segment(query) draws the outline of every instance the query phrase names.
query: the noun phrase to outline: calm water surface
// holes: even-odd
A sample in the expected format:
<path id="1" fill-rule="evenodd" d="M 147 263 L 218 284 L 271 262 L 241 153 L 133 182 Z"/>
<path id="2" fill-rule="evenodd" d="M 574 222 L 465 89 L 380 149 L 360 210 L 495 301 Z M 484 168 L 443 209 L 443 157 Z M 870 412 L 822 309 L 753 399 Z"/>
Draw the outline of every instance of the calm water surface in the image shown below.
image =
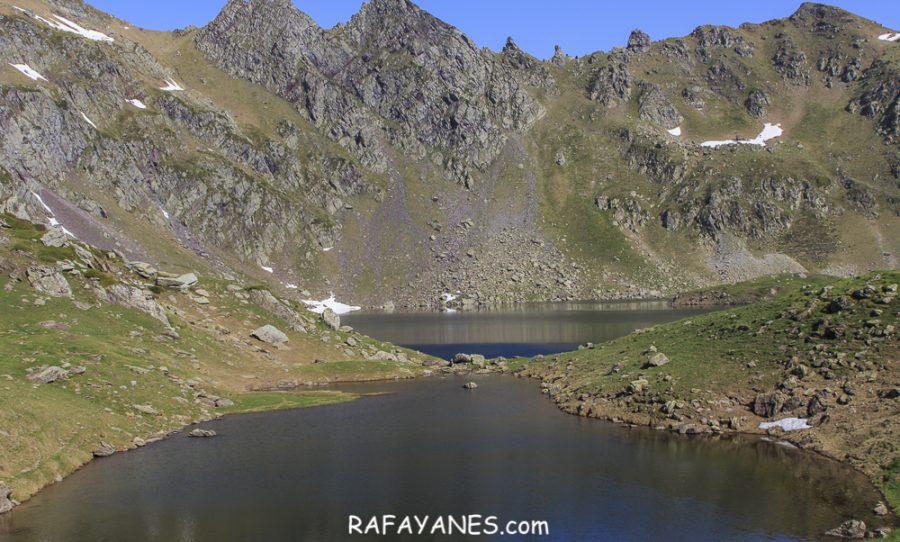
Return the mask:
<path id="1" fill-rule="evenodd" d="M 97 460 L 0 519 L 0 539 L 15 541 L 73 541 L 394 540 L 398 537 L 347 537 L 348 514 L 496 515 L 502 520 L 548 520 L 551 536 L 529 539 L 561 541 L 628 540 L 820 540 L 822 532 L 851 517 L 872 521 L 869 510 L 879 497 L 862 476 L 836 463 L 772 443 L 750 438 L 690 438 L 642 429 L 629 429 L 564 414 L 538 393 L 536 382 L 493 375 L 465 378 L 454 377 L 342 387 L 360 393 L 385 393 L 345 404 L 303 410 L 233 416 L 206 424 L 221 435 L 214 439 L 191 439 L 181 435 L 128 453 Z M 635 318 L 621 328 L 624 312 L 616 319 L 586 313 L 565 326 L 566 310 L 558 307 L 541 325 L 533 314 L 451 316 L 459 327 L 433 316 L 381 315 L 370 323 L 395 333 L 408 328 L 412 340 L 399 342 L 434 346 L 455 339 L 448 351 L 476 351 L 471 344 L 513 345 L 502 353 L 511 355 L 524 345 L 574 344 L 603 338 L 666 318 L 661 309 L 635 310 Z M 365 314 L 350 324 L 374 334 Z M 469 392 L 460 386 L 467 380 L 476 379 L 480 388 Z M 447 540 L 453 537 L 406 537 L 410 540 Z M 496 536 L 495 540 L 519 540 L 513 536 Z M 409 322 L 397 328 L 391 319 Z"/>
<path id="2" fill-rule="evenodd" d="M 532 356 L 574 350 L 578 345 L 590 342 L 601 342 L 625 335 L 633 330 L 706 312 L 694 309 L 672 309 L 663 300 L 607 303 L 581 302 L 525 304 L 494 309 L 453 313 L 355 313 L 342 317 L 342 322 L 352 326 L 362 333 L 447 359 L 460 352 L 483 354 L 488 357 L 505 356 Z"/>

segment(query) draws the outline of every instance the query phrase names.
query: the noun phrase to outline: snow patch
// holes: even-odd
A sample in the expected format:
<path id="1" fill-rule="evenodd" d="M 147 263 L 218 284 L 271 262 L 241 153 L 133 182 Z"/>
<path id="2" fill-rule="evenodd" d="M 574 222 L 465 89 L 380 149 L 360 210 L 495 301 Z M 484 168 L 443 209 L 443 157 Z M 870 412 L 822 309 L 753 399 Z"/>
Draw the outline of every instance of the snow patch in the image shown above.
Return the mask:
<path id="1" fill-rule="evenodd" d="M 681 136 L 681 128 L 680 126 L 672 129 L 667 130 L 668 133 L 676 137 Z"/>
<path id="2" fill-rule="evenodd" d="M 31 193 L 39 203 L 45 210 L 49 214 L 48 221 L 49 225 L 53 227 L 60 226 L 64 234 L 76 239 L 76 237 L 71 231 L 62 226 L 59 221 L 55 218 L 55 214 L 52 210 L 43 200 L 39 194 L 32 190 Z"/>
<path id="3" fill-rule="evenodd" d="M 76 34 L 93 41 L 113 43 L 114 39 L 103 33 L 97 31 L 86 29 L 72 21 L 54 14 L 52 16 L 56 21 L 49 20 L 43 17 L 35 15 L 35 19 L 40 21 L 55 29 L 65 32 Z"/>
<path id="4" fill-rule="evenodd" d="M 274 271 L 272 267 L 262 266 L 260 266 L 263 270 L 269 273 L 274 273 Z"/>
<path id="5" fill-rule="evenodd" d="M 312 300 L 303 300 L 303 303 L 306 304 L 311 312 L 322 314 L 327 309 L 331 309 L 334 313 L 338 315 L 360 310 L 362 307 L 345 304 L 337 301 L 333 293 L 329 298 L 320 301 Z"/>
<path id="6" fill-rule="evenodd" d="M 334 247 L 323 247 L 323 252 L 328 252 L 332 251 Z"/>
<path id="7" fill-rule="evenodd" d="M 82 117 L 89 125 L 95 129 L 97 129 L 97 127 L 91 120 L 84 112 L 80 112 L 80 113 Z"/>
<path id="8" fill-rule="evenodd" d="M 10 63 L 9 65 L 13 67 L 29 78 L 36 81 L 41 80 L 47 81 L 48 80 L 38 72 L 26 64 L 14 64 Z"/>
<path id="9" fill-rule="evenodd" d="M 759 428 L 765 430 L 770 428 L 779 427 L 784 431 L 802 430 L 812 428 L 807 423 L 807 419 L 792 417 L 776 420 L 778 421 L 760 423 Z"/>
<path id="10" fill-rule="evenodd" d="M 163 215 L 167 220 L 170 219 L 170 214 L 161 206 L 160 205 L 160 210 Z"/>
<path id="11" fill-rule="evenodd" d="M 137 99 L 129 99 L 131 100 L 126 100 L 128 103 L 139 109 L 146 109 L 147 107 L 143 102 Z"/>
<path id="12" fill-rule="evenodd" d="M 453 301 L 459 297 L 450 293 L 445 293 L 441 295 L 441 299 L 445 302 L 448 303 Z"/>
<path id="13" fill-rule="evenodd" d="M 173 80 L 169 79 L 166 79 L 166 87 L 160 87 L 160 90 L 172 92 L 173 91 L 183 91 L 184 89 Z"/>
<path id="14" fill-rule="evenodd" d="M 286 286 L 285 287 L 289 289 L 298 289 L 298 287 L 296 284 L 288 283 L 284 285 Z"/>
<path id="15" fill-rule="evenodd" d="M 896 41 L 900 40 L 900 33 L 887 33 L 878 36 L 878 39 L 882 41 L 896 42 Z"/>
<path id="16" fill-rule="evenodd" d="M 780 124 L 775 124 L 765 123 L 764 128 L 756 138 L 749 140 L 734 140 L 712 141 L 707 141 L 700 144 L 701 147 L 708 147 L 715 148 L 726 145 L 737 144 L 749 144 L 753 145 L 764 146 L 767 141 L 782 135 L 783 131 Z"/>

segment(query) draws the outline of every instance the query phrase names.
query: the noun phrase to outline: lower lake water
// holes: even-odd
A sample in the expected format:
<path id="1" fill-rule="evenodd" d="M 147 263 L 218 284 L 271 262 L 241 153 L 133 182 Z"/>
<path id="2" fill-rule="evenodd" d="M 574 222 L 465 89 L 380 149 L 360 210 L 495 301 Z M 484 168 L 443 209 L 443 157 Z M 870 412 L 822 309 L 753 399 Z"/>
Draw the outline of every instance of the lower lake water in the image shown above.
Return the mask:
<path id="1" fill-rule="evenodd" d="M 190 439 L 184 433 L 134 451 L 94 461 L 61 483 L 50 486 L 0 520 L 0 541 L 134 541 L 531 540 L 576 541 L 820 540 L 824 531 L 851 517 L 871 521 L 871 508 L 880 497 L 864 476 L 840 464 L 782 445 L 750 436 L 692 437 L 620 426 L 564 414 L 538 392 L 537 382 L 508 376 L 487 375 L 339 386 L 366 396 L 354 402 L 310 409 L 230 416 L 202 425 L 220 433 L 214 439 Z M 468 351 L 507 356 L 560 350 L 588 341 L 596 342 L 692 312 L 644 306 L 586 309 L 576 304 L 507 311 L 448 314 L 364 314 L 344 319 L 360 331 L 439 355 Z M 351 514 L 367 520 L 377 514 L 430 516 L 495 515 L 502 530 L 507 521 L 547 521 L 548 536 L 362 536 L 347 533 Z M 461 388 L 468 379 L 479 383 L 476 391 Z"/>

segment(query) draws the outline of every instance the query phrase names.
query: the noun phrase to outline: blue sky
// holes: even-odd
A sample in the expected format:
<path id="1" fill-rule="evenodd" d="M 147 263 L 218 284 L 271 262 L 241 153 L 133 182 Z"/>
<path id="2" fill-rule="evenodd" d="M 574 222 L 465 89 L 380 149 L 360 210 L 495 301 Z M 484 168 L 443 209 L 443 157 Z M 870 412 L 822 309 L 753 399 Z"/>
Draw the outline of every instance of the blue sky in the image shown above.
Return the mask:
<path id="1" fill-rule="evenodd" d="M 758 22 L 790 15 L 801 3 L 781 0 L 752 0 L 744 2 L 721 0 L 703 0 L 676 2 L 669 0 L 602 1 L 598 0 L 418 0 L 417 4 L 441 19 L 459 28 L 481 46 L 499 50 L 510 35 L 523 49 L 540 58 L 548 58 L 558 42 L 568 54 L 580 55 L 624 44 L 632 28 L 641 28 L 655 39 L 686 35 L 696 26 L 707 23 L 735 26 L 743 22 Z M 216 16 L 226 0 L 87 0 L 91 5 L 145 28 L 167 30 L 190 25 L 202 26 Z M 347 20 L 359 9 L 362 0 L 295 0 L 295 4 L 325 28 Z M 900 10 L 893 0 L 834 0 L 829 3 L 874 20 L 892 29 L 900 29 Z"/>

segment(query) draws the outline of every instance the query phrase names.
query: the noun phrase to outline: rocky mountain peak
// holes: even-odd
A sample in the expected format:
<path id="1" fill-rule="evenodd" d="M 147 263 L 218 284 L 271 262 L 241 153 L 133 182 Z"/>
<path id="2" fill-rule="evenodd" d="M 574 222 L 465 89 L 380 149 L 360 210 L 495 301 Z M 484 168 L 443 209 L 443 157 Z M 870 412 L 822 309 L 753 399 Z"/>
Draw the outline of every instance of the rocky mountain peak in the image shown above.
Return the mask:
<path id="1" fill-rule="evenodd" d="M 650 49 L 652 42 L 648 34 L 639 29 L 634 29 L 630 35 L 627 44 L 627 49 L 631 51 L 640 53 L 648 51 Z"/>
<path id="2" fill-rule="evenodd" d="M 348 53 L 347 48 L 328 39 L 325 31 L 310 17 L 295 7 L 291 0 L 230 0 L 218 16 L 200 31 L 196 40 L 199 48 L 208 55 L 238 64 L 242 74 L 249 75 L 269 62 L 276 61 L 284 65 L 295 67 L 301 65 L 312 67 L 326 73 L 331 73 L 345 60 Z"/>

